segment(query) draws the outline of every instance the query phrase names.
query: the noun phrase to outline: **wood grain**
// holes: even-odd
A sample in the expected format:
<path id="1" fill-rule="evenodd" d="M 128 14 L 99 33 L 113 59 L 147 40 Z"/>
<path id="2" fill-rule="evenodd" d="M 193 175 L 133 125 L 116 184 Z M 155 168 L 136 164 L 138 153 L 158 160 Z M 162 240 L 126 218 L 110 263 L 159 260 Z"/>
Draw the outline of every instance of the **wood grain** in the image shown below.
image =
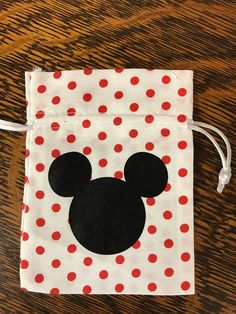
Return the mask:
<path id="1" fill-rule="evenodd" d="M 0 118 L 25 123 L 24 70 L 30 70 L 36 65 L 48 70 L 91 68 L 132 68 L 194 69 L 195 73 L 194 82 L 194 119 L 218 126 L 228 137 L 235 148 L 235 57 L 236 53 L 235 40 L 236 32 L 234 22 L 236 7 L 234 1 L 184 1 L 112 0 L 108 1 L 44 0 L 2 0 L 0 4 L 1 9 L 0 108 Z M 207 139 L 198 134 L 194 134 L 195 152 L 195 214 L 196 294 L 192 296 L 164 297 L 140 296 L 81 296 L 77 295 L 61 296 L 50 296 L 32 293 L 24 293 L 19 290 L 19 236 L 24 174 L 24 147 L 25 135 L 1 130 L 0 135 L 0 313 L 138 313 L 223 313 L 227 314 L 236 312 L 235 293 L 236 289 L 235 266 L 235 178 L 226 188 L 223 194 L 217 194 L 216 189 L 220 164 L 219 157 Z M 233 172 L 235 169 L 235 153 L 233 159 Z"/>

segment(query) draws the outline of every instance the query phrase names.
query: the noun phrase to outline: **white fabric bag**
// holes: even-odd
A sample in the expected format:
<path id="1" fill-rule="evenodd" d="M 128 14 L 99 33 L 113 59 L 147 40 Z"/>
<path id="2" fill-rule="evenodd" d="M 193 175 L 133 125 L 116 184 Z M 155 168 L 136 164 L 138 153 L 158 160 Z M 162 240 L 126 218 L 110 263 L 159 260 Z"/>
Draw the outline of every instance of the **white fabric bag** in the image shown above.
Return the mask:
<path id="1" fill-rule="evenodd" d="M 192 121 L 193 101 L 193 72 L 188 70 L 179 71 L 134 69 L 98 70 L 80 70 L 45 72 L 39 70 L 26 73 L 27 125 L 23 126 L 1 120 L 1 128 L 18 131 L 27 131 L 25 169 L 24 208 L 22 215 L 20 277 L 22 290 L 55 294 L 132 294 L 181 295 L 194 294 L 193 192 L 193 129 L 207 135 L 220 153 L 223 166 L 218 189 L 220 193 L 230 177 L 230 145 L 220 131 L 212 127 L 222 135 L 227 144 L 227 158 L 210 134 L 200 128 L 210 126 Z"/>

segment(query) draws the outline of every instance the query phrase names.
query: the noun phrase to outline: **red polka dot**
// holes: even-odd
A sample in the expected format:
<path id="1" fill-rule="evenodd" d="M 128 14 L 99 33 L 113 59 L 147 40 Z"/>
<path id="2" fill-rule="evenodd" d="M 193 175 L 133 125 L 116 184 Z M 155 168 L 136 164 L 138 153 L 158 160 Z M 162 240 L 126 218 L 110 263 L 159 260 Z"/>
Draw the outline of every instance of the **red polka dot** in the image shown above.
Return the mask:
<path id="1" fill-rule="evenodd" d="M 61 208 L 60 204 L 56 203 L 55 203 L 53 204 L 52 205 L 52 211 L 54 212 L 58 212 L 62 209 Z"/>
<path id="2" fill-rule="evenodd" d="M 76 112 L 75 108 L 68 108 L 67 111 L 67 115 L 69 116 L 73 116 L 77 113 Z"/>
<path id="3" fill-rule="evenodd" d="M 26 214 L 27 213 L 29 212 L 29 206 L 27 205 L 26 204 L 24 209 Z"/>
<path id="4" fill-rule="evenodd" d="M 29 103 L 26 99 L 26 107 L 28 107 Z"/>
<path id="5" fill-rule="evenodd" d="M 82 124 L 83 128 L 88 128 L 92 125 L 91 124 L 90 120 L 87 119 L 83 121 Z"/>
<path id="6" fill-rule="evenodd" d="M 188 200 L 187 196 L 181 195 L 183 196 L 180 196 L 178 200 L 180 204 L 184 205 L 187 204 Z"/>
<path id="7" fill-rule="evenodd" d="M 123 255 L 119 255 L 115 257 L 117 258 L 115 259 L 117 264 L 123 264 L 125 260 L 124 256 Z"/>
<path id="8" fill-rule="evenodd" d="M 100 107 L 99 105 L 98 112 L 102 114 L 107 112 L 107 107 L 105 105 L 101 105 Z"/>
<path id="9" fill-rule="evenodd" d="M 29 262 L 26 260 L 21 260 L 20 265 L 21 268 L 23 269 L 27 269 L 29 265 Z"/>
<path id="10" fill-rule="evenodd" d="M 189 225 L 187 224 L 182 224 L 180 227 L 180 231 L 183 233 L 187 233 L 189 230 Z"/>
<path id="11" fill-rule="evenodd" d="M 91 69 L 84 69 L 84 73 L 85 75 L 89 75 L 92 74 L 93 70 Z"/>
<path id="12" fill-rule="evenodd" d="M 162 162 L 163 160 L 164 164 L 168 164 L 172 161 L 171 160 L 170 156 L 166 155 L 162 157 Z"/>
<path id="13" fill-rule="evenodd" d="M 116 284 L 115 289 L 115 291 L 119 293 L 123 291 L 124 289 L 124 285 L 120 283 L 118 284 Z"/>
<path id="14" fill-rule="evenodd" d="M 164 129 L 161 129 L 161 135 L 165 137 L 169 136 L 170 134 L 170 130 L 166 128 L 162 128 Z"/>
<path id="15" fill-rule="evenodd" d="M 74 90 L 75 89 L 77 85 L 75 81 L 70 81 L 67 86 L 69 88 L 67 89 Z"/>
<path id="16" fill-rule="evenodd" d="M 152 225 L 148 226 L 148 233 L 151 234 L 155 234 L 157 230 L 156 226 L 155 225 Z"/>
<path id="17" fill-rule="evenodd" d="M 52 157 L 56 158 L 60 156 L 60 151 L 58 149 L 54 149 L 54 151 L 53 149 L 51 153 Z"/>
<path id="18" fill-rule="evenodd" d="M 86 146 L 85 148 L 84 146 L 83 152 L 86 156 L 87 155 L 91 154 L 92 150 L 91 147 Z"/>
<path id="19" fill-rule="evenodd" d="M 20 290 L 24 292 L 27 292 L 28 291 L 27 288 L 21 287 Z"/>
<path id="20" fill-rule="evenodd" d="M 104 88 L 108 85 L 108 81 L 105 79 L 101 79 L 99 82 L 100 87 Z"/>
<path id="21" fill-rule="evenodd" d="M 29 234 L 27 232 L 23 232 L 22 235 L 22 239 L 23 241 L 27 241 L 29 238 Z"/>
<path id="22" fill-rule="evenodd" d="M 24 176 L 24 184 L 30 183 L 29 182 L 29 180 L 27 176 Z"/>
<path id="23" fill-rule="evenodd" d="M 37 88 L 38 92 L 39 93 L 44 93 L 46 90 L 46 86 L 45 85 L 42 85 L 38 86 L 38 90 Z"/>
<path id="24" fill-rule="evenodd" d="M 134 129 L 132 129 L 131 131 L 130 129 L 129 136 L 132 138 L 134 138 L 138 136 L 138 131 Z"/>
<path id="25" fill-rule="evenodd" d="M 92 258 L 88 257 L 84 258 L 84 262 L 83 260 L 85 266 L 90 266 L 91 265 L 93 261 L 92 262 Z"/>
<path id="26" fill-rule="evenodd" d="M 86 102 L 87 102 L 91 101 L 92 97 L 93 96 L 89 93 L 85 93 L 83 96 L 83 100 Z"/>
<path id="27" fill-rule="evenodd" d="M 108 272 L 106 270 L 102 270 L 101 272 L 100 270 L 99 277 L 102 279 L 106 279 L 108 276 Z"/>
<path id="28" fill-rule="evenodd" d="M 146 201 L 147 205 L 151 206 L 155 205 L 155 198 L 147 198 Z"/>
<path id="29" fill-rule="evenodd" d="M 179 122 L 185 122 L 187 118 L 186 117 L 185 115 L 181 114 L 180 116 L 179 114 L 177 118 Z"/>
<path id="30" fill-rule="evenodd" d="M 172 218 L 172 212 L 168 210 L 166 210 L 163 214 L 164 219 L 168 220 Z"/>
<path id="31" fill-rule="evenodd" d="M 137 76 L 133 76 L 130 80 L 130 83 L 133 85 L 137 85 L 139 82 L 139 78 Z"/>
<path id="32" fill-rule="evenodd" d="M 152 89 L 148 89 L 146 92 L 147 97 L 151 97 L 149 98 L 154 97 L 155 93 L 156 92 Z"/>
<path id="33" fill-rule="evenodd" d="M 117 99 L 121 99 L 123 96 L 123 92 L 121 91 L 117 91 L 114 95 L 115 98 Z"/>
<path id="34" fill-rule="evenodd" d="M 40 283 L 42 283 L 44 280 L 44 276 L 41 274 L 37 274 L 35 277 L 35 282 Z"/>
<path id="35" fill-rule="evenodd" d="M 70 253 L 74 253 L 77 249 L 76 245 L 74 244 L 69 244 L 67 248 L 67 251 Z"/>
<path id="36" fill-rule="evenodd" d="M 91 286 L 87 285 L 83 287 L 83 293 L 86 294 L 90 294 L 92 290 Z"/>
<path id="37" fill-rule="evenodd" d="M 56 259 L 54 259 L 51 264 L 53 268 L 59 268 L 61 264 L 60 260 Z"/>
<path id="38" fill-rule="evenodd" d="M 70 281 L 74 281 L 76 278 L 76 273 L 74 272 L 69 272 L 67 275 L 67 279 Z"/>
<path id="39" fill-rule="evenodd" d="M 163 102 L 162 105 L 162 109 L 165 110 L 169 110 L 171 108 L 171 104 L 168 102 Z"/>
<path id="40" fill-rule="evenodd" d="M 53 288 L 50 290 L 50 294 L 53 295 L 58 295 L 60 292 L 58 288 Z"/>
<path id="41" fill-rule="evenodd" d="M 67 136 L 67 142 L 69 143 L 73 143 L 77 140 L 76 139 L 75 135 L 71 134 Z"/>
<path id="42" fill-rule="evenodd" d="M 114 173 L 114 177 L 117 179 L 122 179 L 123 175 L 123 172 L 121 171 L 117 171 Z"/>
<path id="43" fill-rule="evenodd" d="M 173 245 L 173 241 L 170 239 L 166 239 L 164 242 L 164 246 L 167 248 L 171 248 Z"/>
<path id="44" fill-rule="evenodd" d="M 113 121 L 114 125 L 116 125 L 117 126 L 121 124 L 122 122 L 122 118 L 120 117 L 116 117 L 116 119 L 115 117 Z"/>
<path id="45" fill-rule="evenodd" d="M 149 254 L 148 259 L 149 262 L 151 263 L 155 263 L 157 260 L 157 255 L 155 254 Z"/>
<path id="46" fill-rule="evenodd" d="M 138 240 L 131 246 L 135 249 L 137 249 L 141 247 L 141 242 Z"/>
<path id="47" fill-rule="evenodd" d="M 187 169 L 183 168 L 182 168 L 178 170 L 178 175 L 181 177 L 185 177 L 186 176 L 188 172 Z"/>
<path id="48" fill-rule="evenodd" d="M 181 149 L 185 149 L 187 146 L 187 142 L 185 141 L 179 141 L 178 144 L 178 148 Z"/>
<path id="49" fill-rule="evenodd" d="M 165 187 L 164 191 L 167 192 L 171 190 L 171 184 L 167 183 L 166 187 Z"/>
<path id="50" fill-rule="evenodd" d="M 154 149 L 154 144 L 151 142 L 149 142 L 145 144 L 145 146 L 146 150 L 150 151 Z"/>
<path id="51" fill-rule="evenodd" d="M 38 218 L 36 221 L 36 225 L 39 227 L 43 227 L 45 224 L 45 219 L 41 218 Z"/>
<path id="52" fill-rule="evenodd" d="M 56 79 L 59 79 L 61 77 L 62 73 L 61 71 L 57 71 L 53 73 L 53 77 Z"/>
<path id="53" fill-rule="evenodd" d="M 29 157 L 30 153 L 31 152 L 27 149 L 25 149 L 25 158 Z"/>
<path id="54" fill-rule="evenodd" d="M 173 276 L 174 272 L 175 271 L 171 268 L 166 268 L 164 272 L 164 273 L 166 277 L 170 277 Z"/>
<path id="55" fill-rule="evenodd" d="M 37 113 L 35 115 L 37 119 L 40 119 L 44 117 L 45 115 L 44 111 L 40 110 L 41 111 L 37 111 Z"/>
<path id="56" fill-rule="evenodd" d="M 185 96 L 187 94 L 187 90 L 185 88 L 182 88 L 178 89 L 178 95 L 181 96 Z"/>
<path id="57" fill-rule="evenodd" d="M 124 72 L 122 71 L 125 69 L 120 68 L 118 68 L 114 70 L 118 73 Z"/>
<path id="58" fill-rule="evenodd" d="M 114 151 L 118 153 L 122 151 L 123 150 L 123 146 L 120 144 L 116 144 L 114 147 Z"/>
<path id="59" fill-rule="evenodd" d="M 59 104 L 61 100 L 59 96 L 54 96 L 52 99 L 52 103 L 55 105 Z"/>
<path id="60" fill-rule="evenodd" d="M 52 239 L 55 240 L 59 240 L 61 237 L 61 233 L 57 231 L 56 231 L 52 233 Z"/>
<path id="61" fill-rule="evenodd" d="M 136 269 L 133 269 L 131 273 L 132 277 L 136 278 L 140 277 L 141 273 L 140 269 L 134 268 Z"/>
<path id="62" fill-rule="evenodd" d="M 105 140 L 107 138 L 107 134 L 104 132 L 99 132 L 98 137 L 99 140 Z"/>
<path id="63" fill-rule="evenodd" d="M 56 131 L 60 129 L 60 127 L 59 123 L 55 122 L 54 121 L 51 125 L 51 129 L 54 131 Z"/>
<path id="64" fill-rule="evenodd" d="M 41 199 L 45 198 L 44 197 L 44 192 L 42 191 L 37 191 L 36 194 L 36 198 Z"/>
<path id="65" fill-rule="evenodd" d="M 152 123 L 154 120 L 154 116 L 152 115 L 146 115 L 145 118 L 145 122 L 148 123 Z"/>
<path id="66" fill-rule="evenodd" d="M 163 85 L 164 84 L 169 84 L 171 80 L 171 79 L 168 75 L 164 75 L 162 78 Z"/>
<path id="67" fill-rule="evenodd" d="M 140 106 L 136 103 L 132 103 L 130 106 L 130 110 L 133 112 L 134 112 L 138 111 L 139 107 Z"/>
<path id="68" fill-rule="evenodd" d="M 185 281 L 181 283 L 181 289 L 185 291 L 189 289 L 190 287 L 190 283 L 187 281 Z"/>
<path id="69" fill-rule="evenodd" d="M 41 136 L 37 136 L 35 139 L 35 143 L 38 145 L 42 145 L 44 142 L 44 138 Z"/>
<path id="70" fill-rule="evenodd" d="M 38 163 L 36 166 L 36 170 L 39 172 L 40 172 L 44 171 L 45 167 L 42 163 Z"/>
<path id="71" fill-rule="evenodd" d="M 148 290 L 152 292 L 154 292 L 157 288 L 157 287 L 156 283 L 152 282 L 151 281 L 148 285 Z"/>
<path id="72" fill-rule="evenodd" d="M 181 260 L 184 262 L 186 262 L 190 260 L 190 254 L 187 252 L 183 252 L 181 255 Z"/>
<path id="73" fill-rule="evenodd" d="M 43 246 L 37 246 L 36 248 L 36 252 L 39 256 L 40 255 L 44 254 L 45 250 Z"/>
<path id="74" fill-rule="evenodd" d="M 102 167 L 106 167 L 108 162 L 107 161 L 106 159 L 100 159 L 99 162 L 99 166 Z"/>

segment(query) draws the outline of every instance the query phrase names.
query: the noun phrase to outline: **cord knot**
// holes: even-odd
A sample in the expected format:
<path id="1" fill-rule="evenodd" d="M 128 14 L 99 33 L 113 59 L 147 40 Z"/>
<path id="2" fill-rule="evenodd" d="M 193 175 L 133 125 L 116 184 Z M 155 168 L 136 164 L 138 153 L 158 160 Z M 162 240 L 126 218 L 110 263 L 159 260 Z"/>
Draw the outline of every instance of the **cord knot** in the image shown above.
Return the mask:
<path id="1" fill-rule="evenodd" d="M 219 175 L 219 181 L 218 185 L 217 190 L 219 193 L 223 193 L 222 192 L 225 186 L 226 185 L 230 182 L 231 174 L 232 176 L 231 169 L 230 167 L 229 167 L 225 169 L 223 168 L 221 169 Z"/>

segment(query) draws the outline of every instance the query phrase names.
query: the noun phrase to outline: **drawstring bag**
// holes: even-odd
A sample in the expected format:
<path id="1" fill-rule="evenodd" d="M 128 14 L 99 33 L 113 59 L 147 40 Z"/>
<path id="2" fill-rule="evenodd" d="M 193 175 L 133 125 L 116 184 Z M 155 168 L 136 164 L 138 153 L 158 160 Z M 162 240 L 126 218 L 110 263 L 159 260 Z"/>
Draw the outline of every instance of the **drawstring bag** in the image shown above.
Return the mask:
<path id="1" fill-rule="evenodd" d="M 192 120 L 193 102 L 193 72 L 188 70 L 182 71 L 134 69 L 98 70 L 78 70 L 47 72 L 37 69 L 32 72 L 26 72 L 27 125 L 23 125 L 0 120 L 1 129 L 26 132 L 25 181 L 21 230 L 20 277 L 22 290 L 54 294 L 130 294 L 185 295 L 194 293 L 193 193 L 193 145 L 192 130 L 202 133 L 208 137 L 220 154 L 222 166 L 219 176 L 218 192 L 221 192 L 230 179 L 231 148 L 227 138 L 215 127 Z M 204 128 L 211 129 L 219 134 L 225 142 L 227 150 L 226 158 L 218 143 Z"/>

